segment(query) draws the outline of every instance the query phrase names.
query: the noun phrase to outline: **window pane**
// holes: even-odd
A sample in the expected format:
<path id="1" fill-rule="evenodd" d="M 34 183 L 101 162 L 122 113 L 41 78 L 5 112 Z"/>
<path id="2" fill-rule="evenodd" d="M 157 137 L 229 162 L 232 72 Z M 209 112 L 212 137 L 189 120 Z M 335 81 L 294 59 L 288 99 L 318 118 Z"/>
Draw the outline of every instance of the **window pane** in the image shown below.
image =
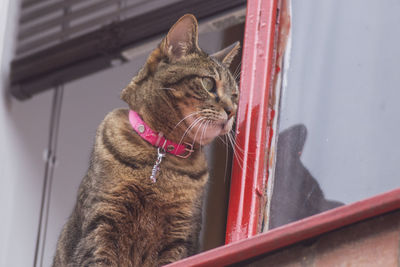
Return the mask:
<path id="1" fill-rule="evenodd" d="M 399 187 L 400 138 L 400 70 L 400 1 L 353 0 L 349 1 L 339 0 L 304 0 L 292 2 L 292 43 L 290 63 L 286 78 L 287 86 L 282 90 L 277 159 L 269 227 L 273 228 L 340 205 L 351 203 Z"/>

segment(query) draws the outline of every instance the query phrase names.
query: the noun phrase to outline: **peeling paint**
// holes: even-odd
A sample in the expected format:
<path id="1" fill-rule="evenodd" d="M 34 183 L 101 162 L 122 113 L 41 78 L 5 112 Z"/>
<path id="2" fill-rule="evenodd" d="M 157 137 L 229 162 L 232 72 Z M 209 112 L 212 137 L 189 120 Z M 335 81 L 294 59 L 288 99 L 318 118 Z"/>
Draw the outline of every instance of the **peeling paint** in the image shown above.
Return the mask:
<path id="1" fill-rule="evenodd" d="M 267 152 L 268 150 L 267 173 L 269 174 L 267 178 L 266 197 L 266 203 L 264 213 L 264 223 L 262 231 L 263 233 L 269 229 L 270 205 L 273 192 L 274 177 L 275 171 L 276 153 L 278 137 L 279 112 L 280 108 L 280 99 L 282 92 L 286 86 L 287 80 L 286 82 L 287 73 L 289 66 L 291 42 L 291 0 L 283 0 L 279 12 L 278 24 L 277 27 L 279 28 L 276 48 L 277 56 L 273 86 L 270 93 L 271 96 L 269 104 L 269 142 Z"/>

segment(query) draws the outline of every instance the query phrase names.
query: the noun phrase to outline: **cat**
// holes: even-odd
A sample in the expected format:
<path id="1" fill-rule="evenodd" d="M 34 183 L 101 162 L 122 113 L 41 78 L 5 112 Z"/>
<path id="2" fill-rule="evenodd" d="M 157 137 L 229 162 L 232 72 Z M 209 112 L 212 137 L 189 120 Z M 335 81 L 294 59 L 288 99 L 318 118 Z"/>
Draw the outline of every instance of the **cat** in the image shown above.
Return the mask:
<path id="1" fill-rule="evenodd" d="M 198 22 L 192 14 L 186 14 L 173 25 L 166 36 L 150 55 L 142 68 L 123 91 L 120 98 L 128 104 L 129 109 L 116 109 L 108 114 L 98 128 L 87 174 L 83 179 L 78 191 L 77 201 L 72 213 L 62 231 L 58 241 L 53 266 L 159 266 L 173 262 L 198 252 L 204 190 L 208 177 L 206 161 L 201 147 L 220 135 L 226 134 L 231 130 L 238 104 L 239 91 L 235 80 L 228 68 L 240 48 L 239 41 L 210 56 L 198 47 Z M 156 133 L 150 141 L 145 134 Z M 180 147 L 182 154 L 176 153 Z"/>

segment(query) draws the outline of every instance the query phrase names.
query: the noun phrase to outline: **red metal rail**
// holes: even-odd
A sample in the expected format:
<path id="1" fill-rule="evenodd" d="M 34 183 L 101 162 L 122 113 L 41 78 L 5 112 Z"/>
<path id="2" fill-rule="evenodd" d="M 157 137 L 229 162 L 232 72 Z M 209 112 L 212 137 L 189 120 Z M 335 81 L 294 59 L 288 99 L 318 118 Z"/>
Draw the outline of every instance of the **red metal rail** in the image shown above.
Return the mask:
<path id="1" fill-rule="evenodd" d="M 370 218 L 392 211 L 400 210 L 400 188 L 392 191 L 348 205 L 327 211 L 289 224 L 269 231 L 259 235 L 214 249 L 182 260 L 169 265 L 167 267 L 201 267 L 225 266 L 243 261 L 284 247 L 312 237 Z"/>
<path id="2" fill-rule="evenodd" d="M 237 131 L 236 142 L 240 148 L 236 150 L 240 156 L 235 158 L 233 163 L 226 235 L 226 244 L 250 237 L 258 233 L 260 210 L 262 204 L 266 181 L 266 172 L 267 118 L 269 95 L 269 89 L 273 81 L 272 77 L 274 62 L 274 39 L 278 0 L 248 0 L 244 44 L 242 59 L 241 86 L 241 97 L 237 117 Z"/>

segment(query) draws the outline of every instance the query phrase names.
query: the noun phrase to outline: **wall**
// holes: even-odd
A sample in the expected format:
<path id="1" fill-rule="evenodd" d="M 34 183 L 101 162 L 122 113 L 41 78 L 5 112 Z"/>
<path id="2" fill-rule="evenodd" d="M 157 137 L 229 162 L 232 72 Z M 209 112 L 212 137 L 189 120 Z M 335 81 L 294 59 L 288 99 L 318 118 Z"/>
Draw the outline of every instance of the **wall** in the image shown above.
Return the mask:
<path id="1" fill-rule="evenodd" d="M 0 5 L 0 57 L 1 67 L 0 88 L 1 94 L 0 103 L 0 200 L 2 213 L 0 223 L 0 266 L 19 266 L 23 267 L 32 265 L 36 235 L 44 166 L 42 155 L 46 145 L 51 99 L 51 92 L 45 93 L 26 102 L 19 102 L 11 98 L 7 93 L 7 86 L 9 70 L 9 63 L 12 57 L 14 44 L 16 23 L 19 1 L 11 0 L 1 0 Z"/>

